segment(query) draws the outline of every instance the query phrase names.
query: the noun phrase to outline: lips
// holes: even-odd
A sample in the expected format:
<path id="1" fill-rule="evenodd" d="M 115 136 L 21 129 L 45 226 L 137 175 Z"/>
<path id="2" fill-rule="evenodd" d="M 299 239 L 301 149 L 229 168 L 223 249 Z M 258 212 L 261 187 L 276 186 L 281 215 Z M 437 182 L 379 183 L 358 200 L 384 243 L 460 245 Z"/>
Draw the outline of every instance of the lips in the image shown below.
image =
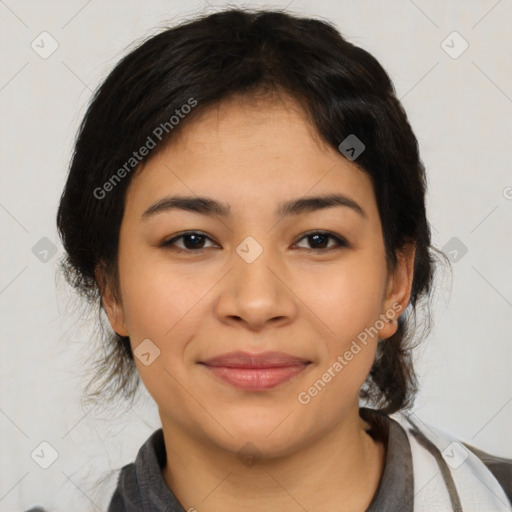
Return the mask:
<path id="1" fill-rule="evenodd" d="M 252 354 L 245 352 L 238 351 L 220 355 L 202 362 L 209 366 L 237 368 L 266 368 L 290 366 L 306 363 L 310 361 L 281 352 L 266 352 L 258 354 Z"/>
<path id="2" fill-rule="evenodd" d="M 281 352 L 268 352 L 257 354 L 252 354 L 244 352 L 232 352 L 214 357 L 200 363 L 216 377 L 238 388 L 253 391 L 262 391 L 273 388 L 290 380 L 306 369 L 311 362 L 302 358 Z"/>

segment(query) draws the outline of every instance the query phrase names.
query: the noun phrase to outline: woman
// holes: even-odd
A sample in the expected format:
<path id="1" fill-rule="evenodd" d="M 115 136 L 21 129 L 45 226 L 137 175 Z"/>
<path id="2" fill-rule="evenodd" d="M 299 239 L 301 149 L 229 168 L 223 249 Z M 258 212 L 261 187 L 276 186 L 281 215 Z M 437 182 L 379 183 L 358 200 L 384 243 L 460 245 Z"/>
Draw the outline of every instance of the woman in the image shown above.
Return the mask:
<path id="1" fill-rule="evenodd" d="M 106 341 L 107 352 L 99 375 L 110 389 L 132 396 L 140 379 L 157 404 L 162 425 L 142 446 L 135 462 L 123 467 L 108 511 L 353 510 L 510 510 L 510 461 L 488 455 L 418 421 L 409 412 L 417 386 L 410 355 L 417 308 L 430 299 L 436 251 L 432 246 L 425 208 L 425 175 L 415 138 L 389 77 L 372 55 L 348 42 L 328 23 L 269 11 L 252 12 L 233 9 L 193 20 L 154 36 L 123 58 L 95 94 L 82 124 L 58 214 L 58 228 L 68 256 L 63 266 L 70 283 L 105 312 L 113 331 Z"/>

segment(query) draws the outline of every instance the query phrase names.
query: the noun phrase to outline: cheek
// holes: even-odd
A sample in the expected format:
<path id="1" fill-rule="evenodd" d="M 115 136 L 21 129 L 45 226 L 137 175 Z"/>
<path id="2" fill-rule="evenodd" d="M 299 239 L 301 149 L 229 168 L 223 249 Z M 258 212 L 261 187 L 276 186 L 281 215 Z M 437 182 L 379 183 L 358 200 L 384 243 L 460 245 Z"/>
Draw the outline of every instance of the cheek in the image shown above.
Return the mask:
<path id="1" fill-rule="evenodd" d="M 127 322 L 134 359 L 141 379 L 149 393 L 158 404 L 163 403 L 178 409 L 182 408 L 183 391 L 179 383 L 187 381 L 187 369 L 184 363 L 187 353 L 187 346 L 201 320 L 206 314 L 204 307 L 206 302 L 202 300 L 211 285 L 194 282 L 191 278 L 179 273 L 167 266 L 150 264 L 142 265 L 137 261 L 125 259 L 123 269 L 120 258 L 120 270 L 122 277 L 123 309 Z M 137 350 L 143 341 L 149 339 L 157 348 L 149 345 L 151 364 L 146 364 L 137 355 L 142 349 Z"/>
<path id="2" fill-rule="evenodd" d="M 328 334 L 324 338 L 325 355 L 315 375 L 316 388 L 322 389 L 317 405 L 325 402 L 339 404 L 335 408 L 342 407 L 344 401 L 357 396 L 360 388 L 364 382 L 373 364 L 378 340 L 378 322 L 382 305 L 381 301 L 385 283 L 385 275 L 381 263 L 360 253 L 347 258 L 336 269 L 332 269 L 324 279 L 320 280 L 321 288 L 316 286 L 316 292 L 309 295 L 315 299 L 310 306 L 322 320 Z"/>
<path id="3" fill-rule="evenodd" d="M 135 346 L 147 337 L 166 350 L 170 339 L 177 339 L 176 333 L 183 330 L 183 326 L 195 315 L 200 308 L 201 297 L 205 295 L 207 291 L 206 284 L 202 285 L 193 279 L 193 275 L 184 275 L 171 266 L 163 264 L 156 264 L 143 254 L 137 256 L 136 252 L 126 251 L 124 255 L 120 252 L 119 263 L 123 301 L 123 310 L 132 341 Z"/>
<path id="4" fill-rule="evenodd" d="M 185 335 L 187 326 L 192 321 L 197 320 L 197 316 L 201 314 L 201 297 L 208 291 L 192 285 L 189 281 L 175 281 L 166 285 L 165 280 L 156 280 L 144 282 L 144 287 L 134 287 L 132 294 L 126 292 L 125 312 L 133 335 L 146 338 L 153 338 L 158 345 L 163 345 L 167 349 L 175 346 L 175 340 L 181 339 L 179 334 Z"/>
<path id="5" fill-rule="evenodd" d="M 308 297 L 307 305 L 323 320 L 329 334 L 328 338 L 343 345 L 355 337 L 366 328 L 374 325 L 382 311 L 382 299 L 385 283 L 385 276 L 379 264 L 371 259 L 365 261 L 360 257 L 354 257 L 343 261 L 339 266 L 331 268 L 322 275 L 317 274 L 309 282 L 306 288 L 303 288 L 304 297 Z"/>
<path id="6" fill-rule="evenodd" d="M 338 272 L 335 279 L 330 278 L 326 294 L 316 294 L 316 301 L 312 307 L 328 328 L 322 347 L 323 355 L 315 372 L 302 390 L 302 399 L 312 404 L 312 413 L 324 416 L 327 420 L 336 421 L 341 410 L 349 407 L 358 397 L 359 391 L 366 379 L 374 362 L 378 339 L 378 331 L 375 326 L 381 312 L 380 307 L 381 288 L 377 274 L 352 272 Z"/>

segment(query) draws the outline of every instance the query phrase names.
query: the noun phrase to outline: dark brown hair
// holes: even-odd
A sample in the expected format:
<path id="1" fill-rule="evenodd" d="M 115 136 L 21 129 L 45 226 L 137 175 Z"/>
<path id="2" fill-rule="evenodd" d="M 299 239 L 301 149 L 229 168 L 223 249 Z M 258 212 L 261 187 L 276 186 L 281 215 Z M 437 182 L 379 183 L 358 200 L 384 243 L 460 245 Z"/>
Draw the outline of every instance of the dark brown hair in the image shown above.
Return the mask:
<path id="1" fill-rule="evenodd" d="M 355 135 L 366 147 L 355 162 L 372 180 L 382 225 L 388 268 L 393 269 L 397 262 L 397 252 L 406 242 L 413 241 L 416 247 L 413 282 L 409 306 L 399 319 L 397 332 L 390 338 L 379 342 L 376 360 L 361 391 L 361 397 L 384 412 L 390 413 L 411 405 L 417 385 L 410 352 L 417 326 L 416 311 L 421 300 L 429 309 L 423 323 L 426 333 L 430 328 L 429 302 L 434 274 L 434 255 L 443 253 L 432 247 L 425 206 L 426 182 L 424 167 L 420 159 L 417 141 L 387 73 L 372 55 L 344 39 L 329 22 L 299 17 L 280 11 L 255 11 L 230 9 L 196 18 L 151 37 L 129 53 L 118 63 L 94 94 L 79 130 L 69 173 L 58 211 L 57 225 L 66 253 L 61 265 L 67 281 L 97 308 L 104 328 L 100 290 L 104 283 L 98 282 L 95 270 L 102 267 L 118 294 L 117 251 L 126 190 L 134 174 L 180 130 L 206 109 L 236 95 L 284 93 L 298 101 L 319 137 L 336 149 L 350 135 Z M 112 398 L 120 394 L 132 398 L 139 383 L 129 339 L 102 328 L 104 352 L 94 363 L 96 373 L 89 386 L 98 385 L 90 396 Z M 166 126 L 158 146 L 131 171 L 126 165 L 136 150 L 144 145 L 159 126 Z M 197 105 L 174 126 L 169 119 L 193 98 Z M 123 167 L 122 179 L 112 181 L 113 175 Z M 110 179 L 108 193 L 99 192 Z"/>

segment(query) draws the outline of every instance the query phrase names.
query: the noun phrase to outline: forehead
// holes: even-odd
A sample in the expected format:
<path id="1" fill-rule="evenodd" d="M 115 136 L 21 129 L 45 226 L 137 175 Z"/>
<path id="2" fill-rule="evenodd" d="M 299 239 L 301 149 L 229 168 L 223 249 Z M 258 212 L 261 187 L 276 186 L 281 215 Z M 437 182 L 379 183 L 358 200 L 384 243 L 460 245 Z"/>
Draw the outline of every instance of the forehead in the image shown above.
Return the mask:
<path id="1" fill-rule="evenodd" d="M 319 137 L 296 101 L 285 96 L 277 99 L 242 97 L 222 102 L 204 111 L 174 136 L 166 147 L 147 162 L 133 178 L 128 190 L 127 203 L 139 210 L 168 193 L 217 197 L 230 204 L 236 214 L 240 209 L 280 202 L 287 198 L 338 192 L 349 195 L 359 203 L 365 203 L 370 214 L 375 213 L 373 189 L 370 177 L 353 162 L 349 161 Z"/>

